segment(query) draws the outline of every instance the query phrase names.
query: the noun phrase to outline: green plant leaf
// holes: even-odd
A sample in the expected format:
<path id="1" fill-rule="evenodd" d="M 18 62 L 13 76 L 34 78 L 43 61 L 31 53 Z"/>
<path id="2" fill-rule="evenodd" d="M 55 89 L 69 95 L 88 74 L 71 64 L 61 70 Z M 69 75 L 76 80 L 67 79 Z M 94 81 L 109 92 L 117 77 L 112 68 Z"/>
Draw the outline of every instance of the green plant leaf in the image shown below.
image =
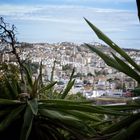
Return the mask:
<path id="1" fill-rule="evenodd" d="M 12 80 L 11 82 L 5 75 L 5 77 L 6 87 L 10 93 L 9 92 L 9 97 L 13 98 L 11 99 L 16 99 L 17 95 L 18 97 L 18 92 L 17 88 L 18 84 L 17 86 L 18 82 L 13 79 Z"/>
<path id="2" fill-rule="evenodd" d="M 65 89 L 61 95 L 61 99 L 64 99 L 66 97 L 73 86 L 75 82 L 75 80 L 72 80 L 75 70 L 74 68 L 73 70 L 70 77 L 69 81 Z"/>
<path id="3" fill-rule="evenodd" d="M 64 106 L 64 104 L 60 104 L 56 103 L 52 104 L 48 103 L 50 104 L 40 104 L 39 107 L 41 109 L 45 107 L 52 110 L 56 110 L 57 108 L 57 110 L 62 109 L 71 110 L 82 111 L 86 113 L 87 112 L 92 113 L 103 114 L 118 115 L 127 116 L 128 114 L 128 113 L 116 111 L 114 110 L 104 108 L 99 106 L 87 105 L 83 104 L 85 105 L 79 104 L 80 105 L 72 104 L 74 105 L 70 104 L 67 104 L 67 102 Z"/>
<path id="4" fill-rule="evenodd" d="M 67 86 L 61 96 L 61 99 L 64 99 L 66 97 L 73 86 L 75 82 L 75 80 L 71 80 L 73 81 L 68 82 Z"/>
<path id="5" fill-rule="evenodd" d="M 110 39 L 101 31 L 94 25 L 89 21 L 85 18 L 84 17 L 85 20 L 91 28 L 96 34 L 99 38 L 100 39 L 102 40 L 107 44 L 113 49 L 117 52 L 124 58 L 128 61 L 126 62 L 129 62 L 136 70 L 140 71 L 140 66 L 135 63 L 129 56 L 126 52 L 125 54 L 125 51 L 124 51 L 116 44 Z"/>
<path id="6" fill-rule="evenodd" d="M 51 72 L 51 76 L 50 81 L 53 82 L 54 74 L 55 67 L 56 61 L 56 59 L 53 64 L 52 71 Z"/>
<path id="7" fill-rule="evenodd" d="M 36 98 L 33 99 L 28 101 L 27 102 L 27 103 L 30 107 L 32 111 L 33 114 L 36 115 L 37 115 L 38 111 L 38 102 Z"/>
<path id="8" fill-rule="evenodd" d="M 56 122 L 59 126 L 60 122 L 62 126 L 63 126 L 67 129 L 73 133 L 73 130 L 78 132 L 78 133 L 82 135 L 86 135 L 85 131 L 86 132 L 88 132 L 86 133 L 90 132 L 90 131 L 84 122 L 80 120 L 80 119 L 73 116 L 67 115 L 64 113 L 61 114 L 60 112 L 53 110 L 52 110 L 44 109 L 46 110 L 42 109 L 38 111 L 40 112 L 40 114 L 47 117 L 52 120 L 55 121 L 56 121 Z"/>
<path id="9" fill-rule="evenodd" d="M 140 115 L 140 114 L 133 114 L 135 115 L 131 115 L 126 117 L 122 119 L 118 122 L 117 123 L 110 126 L 101 133 L 106 134 L 116 132 L 121 130 L 122 129 L 127 127 L 132 124 L 135 120 L 139 119 Z"/>
<path id="10" fill-rule="evenodd" d="M 73 104 L 77 105 L 84 104 L 82 105 L 86 104 L 90 104 L 90 105 L 94 102 L 89 100 L 87 101 L 76 101 L 70 100 L 56 99 L 48 99 L 46 100 L 39 100 L 38 102 L 42 103 L 41 104 L 41 105 L 50 104 L 59 104 L 64 105 L 66 104 L 71 105 L 75 105 Z M 45 104 L 42 104 L 43 103 Z"/>
<path id="11" fill-rule="evenodd" d="M 128 111 L 139 110 L 140 109 L 140 105 L 136 104 L 137 105 L 131 105 L 125 104 L 127 105 L 118 105 L 120 106 L 116 105 L 110 106 L 111 105 L 103 106 L 101 107 L 106 108 L 113 110 L 120 111 Z"/>
<path id="12" fill-rule="evenodd" d="M 138 81 L 139 84 L 140 82 L 140 77 L 138 73 L 134 71 L 131 67 L 119 58 L 114 54 L 112 52 L 112 54 L 115 59 L 115 60 L 112 58 L 108 56 L 96 48 L 88 44 L 85 44 L 90 50 L 96 53 L 104 60 L 107 65 L 112 67 L 118 70 L 119 71 L 124 73 L 137 81 Z"/>
<path id="13" fill-rule="evenodd" d="M 40 87 L 39 86 L 39 81 L 40 77 L 39 79 L 40 76 L 38 76 L 37 80 L 35 77 L 35 80 L 31 88 L 32 89 L 30 94 L 32 98 L 37 98 L 38 94 L 38 91 Z"/>
<path id="14" fill-rule="evenodd" d="M 127 64 L 122 60 L 116 56 L 116 55 L 112 53 L 112 54 L 115 59 L 120 65 L 123 69 L 123 72 L 127 75 L 134 79 L 139 83 L 140 83 L 140 75 Z"/>
<path id="15" fill-rule="evenodd" d="M 24 68 L 26 76 L 28 83 L 30 86 L 30 88 L 33 86 L 32 75 L 31 69 L 30 71 L 28 67 L 24 65 Z"/>
<path id="16" fill-rule="evenodd" d="M 52 139 L 54 139 L 54 140 L 59 140 L 60 139 L 60 140 L 66 139 L 64 138 L 63 134 L 60 133 L 59 130 L 55 127 L 53 125 L 50 126 L 49 125 L 41 124 L 40 128 L 46 129 L 44 131 L 46 131 L 47 133 L 49 133 L 49 136 L 52 136 L 52 137 L 50 137 L 50 140 Z M 41 135 L 43 138 L 42 139 L 44 138 L 44 135 L 42 134 Z M 45 134 L 47 135 L 46 133 Z M 54 137 L 52 138 L 52 137 Z"/>
<path id="17" fill-rule="evenodd" d="M 43 64 L 42 66 L 42 61 L 41 61 L 39 69 L 39 83 L 41 87 L 43 86 L 43 82 L 42 78 L 43 74 L 42 75 L 42 70 Z"/>
<path id="18" fill-rule="evenodd" d="M 10 111 L 11 113 L 11 107 L 10 109 L 6 109 L 2 110 L 2 108 L 0 112 L 0 117 L 4 116 L 5 115 L 9 114 Z"/>
<path id="19" fill-rule="evenodd" d="M 22 127 L 20 136 L 20 140 L 28 140 L 28 138 L 30 134 L 32 128 L 33 118 L 34 118 L 33 111 L 31 110 L 35 110 L 33 108 L 31 109 L 30 105 L 27 104 L 27 105 L 24 115 L 24 121 Z"/>
<path id="20" fill-rule="evenodd" d="M 131 91 L 134 93 L 134 96 L 140 96 L 140 89 L 137 88 Z M 137 98 L 136 100 L 138 100 Z"/>
<path id="21" fill-rule="evenodd" d="M 13 100 L 5 99 L 0 99 L 0 106 L 9 106 L 16 105 L 23 104 L 23 103 L 17 100 Z"/>
<path id="22" fill-rule="evenodd" d="M 127 133 L 129 137 L 131 136 L 135 136 L 134 135 L 136 131 L 139 132 L 140 124 L 140 119 L 134 121 L 133 122 L 127 129 Z"/>
<path id="23" fill-rule="evenodd" d="M 75 69 L 73 68 L 69 81 L 72 81 L 74 75 Z"/>
<path id="24" fill-rule="evenodd" d="M 52 82 L 47 85 L 43 87 L 39 90 L 39 93 L 43 93 L 47 90 L 51 89 L 57 82 L 57 81 L 53 82 Z"/>
<path id="25" fill-rule="evenodd" d="M 127 134 L 127 130 L 126 129 L 122 129 L 120 132 L 110 139 L 111 140 L 127 140 L 128 138 Z"/>
<path id="26" fill-rule="evenodd" d="M 60 109 L 58 110 L 71 115 L 81 119 L 81 120 L 85 120 L 88 121 L 86 120 L 90 121 L 89 120 L 93 121 L 100 122 L 101 120 L 95 116 L 91 115 L 91 114 L 80 111 L 72 110 L 62 110 Z"/>
<path id="27" fill-rule="evenodd" d="M 112 67 L 118 70 L 123 72 L 123 68 L 118 64 L 118 62 L 109 56 L 105 54 L 96 48 L 91 45 L 87 44 L 85 44 L 90 50 L 96 53 L 104 60 L 107 65 Z"/>
<path id="28" fill-rule="evenodd" d="M 131 139 L 135 139 L 136 131 L 139 136 L 140 121 L 140 119 L 136 120 L 133 119 L 133 120 L 128 128 L 128 125 L 127 128 L 123 129 L 117 134 L 112 138 L 109 140 L 128 140 L 128 138 Z"/>
<path id="29" fill-rule="evenodd" d="M 25 107 L 25 105 L 20 105 L 20 106 L 14 109 L 9 112 L 9 116 L 8 114 L 5 119 L 2 121 L 1 120 L 0 127 L 0 131 L 2 131 L 6 129 L 10 124 L 18 118 L 20 114 L 23 110 Z"/>

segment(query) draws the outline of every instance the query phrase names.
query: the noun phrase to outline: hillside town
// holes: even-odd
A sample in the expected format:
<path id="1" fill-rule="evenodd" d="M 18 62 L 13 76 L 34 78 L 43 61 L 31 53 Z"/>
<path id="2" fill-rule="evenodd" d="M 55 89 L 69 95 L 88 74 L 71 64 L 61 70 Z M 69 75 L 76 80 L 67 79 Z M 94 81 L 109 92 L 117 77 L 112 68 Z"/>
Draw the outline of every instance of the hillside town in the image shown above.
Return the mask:
<path id="1" fill-rule="evenodd" d="M 92 52 L 83 44 L 76 44 L 68 42 L 63 42 L 57 43 L 52 44 L 46 43 L 19 43 L 16 48 L 20 56 L 20 59 L 24 61 L 28 61 L 33 68 L 33 72 L 35 77 L 39 74 L 39 66 L 41 62 L 43 66 L 42 75 L 43 73 L 43 82 L 46 83 L 50 80 L 52 72 L 52 68 L 54 67 L 54 73 L 53 80 L 58 82 L 55 89 L 60 90 L 65 87 L 68 81 L 74 67 L 75 71 L 74 77 L 76 80 L 75 84 L 71 91 L 71 94 L 81 93 L 88 98 L 103 96 L 111 96 L 118 97 L 123 96 L 123 93 L 128 91 L 133 88 L 137 86 L 137 82 L 131 78 L 116 70 L 106 65 L 102 59 L 93 52 Z M 16 63 L 16 59 L 14 55 L 10 53 L 10 46 L 1 47 L 0 54 L 0 62 L 7 62 Z M 140 65 L 140 50 L 130 49 L 124 49 L 135 62 Z M 112 50 L 108 47 L 104 45 L 97 43 L 92 43 L 93 46 L 98 48 L 110 56 Z M 127 95 L 130 96 L 132 95 Z"/>

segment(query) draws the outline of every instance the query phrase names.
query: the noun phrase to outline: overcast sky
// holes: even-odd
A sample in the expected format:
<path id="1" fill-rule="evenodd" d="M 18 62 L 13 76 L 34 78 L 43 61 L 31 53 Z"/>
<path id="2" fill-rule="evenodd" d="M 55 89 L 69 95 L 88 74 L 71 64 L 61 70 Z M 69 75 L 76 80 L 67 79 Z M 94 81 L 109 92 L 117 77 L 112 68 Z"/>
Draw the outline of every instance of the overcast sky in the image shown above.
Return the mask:
<path id="1" fill-rule="evenodd" d="M 136 48 L 140 49 L 140 24 L 138 20 L 135 0 L 22 0 L 24 1 L 18 0 L 0 0 L 0 16 L 4 17 L 6 22 L 13 24 L 17 27 L 18 35 L 17 33 L 18 41 L 31 42 L 51 42 L 49 43 L 67 41 L 79 43 L 84 43 L 97 42 L 102 43 L 96 36 L 89 27 L 84 20 L 83 17 L 85 17 L 105 33 L 115 42 L 121 47 L 126 48 Z"/>

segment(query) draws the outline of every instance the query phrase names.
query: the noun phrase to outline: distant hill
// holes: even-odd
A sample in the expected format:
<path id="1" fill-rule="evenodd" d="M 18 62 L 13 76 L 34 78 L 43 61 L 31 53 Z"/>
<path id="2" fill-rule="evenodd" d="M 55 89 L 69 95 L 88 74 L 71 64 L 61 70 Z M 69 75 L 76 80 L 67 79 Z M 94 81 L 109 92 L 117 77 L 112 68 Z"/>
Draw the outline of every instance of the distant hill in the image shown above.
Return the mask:
<path id="1" fill-rule="evenodd" d="M 70 42 L 65 42 L 51 43 L 32 43 L 22 42 L 21 45 L 22 48 L 31 48 L 35 46 L 33 45 L 39 45 L 43 46 L 43 45 L 47 46 L 48 45 L 53 45 L 58 46 L 56 45 L 60 46 L 59 45 L 67 47 L 75 46 L 78 50 L 78 51 L 82 51 L 85 50 L 85 44 L 77 44 Z M 92 42 L 94 43 L 88 43 L 102 50 L 103 51 L 111 51 L 112 49 L 106 45 L 96 42 Z M 140 49 L 126 48 L 122 48 L 123 50 L 128 52 L 132 51 L 139 52 L 140 50 Z"/>

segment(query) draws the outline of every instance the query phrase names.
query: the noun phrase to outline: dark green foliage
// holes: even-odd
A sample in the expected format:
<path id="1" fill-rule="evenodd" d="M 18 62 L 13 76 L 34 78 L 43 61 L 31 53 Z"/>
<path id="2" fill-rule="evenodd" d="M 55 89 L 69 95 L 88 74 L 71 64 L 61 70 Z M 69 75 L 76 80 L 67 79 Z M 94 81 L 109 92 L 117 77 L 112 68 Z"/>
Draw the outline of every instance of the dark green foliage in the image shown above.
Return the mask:
<path id="1" fill-rule="evenodd" d="M 20 91 L 20 87 L 18 79 L 19 79 L 19 71 L 18 67 L 12 64 L 1 63 L 0 66 L 0 98 L 11 99 L 16 99 Z"/>
<path id="2" fill-rule="evenodd" d="M 74 74 L 74 68 L 73 70 L 68 83 L 66 87 L 61 96 L 61 99 L 64 99 L 67 95 L 73 86 L 75 82 L 76 81 L 72 79 Z"/>
<path id="3" fill-rule="evenodd" d="M 93 122 L 100 122 L 100 120 L 93 116 L 85 113 L 83 112 L 87 112 L 94 113 L 96 109 L 95 109 L 90 106 L 90 102 L 77 102 L 65 100 L 36 100 L 38 99 L 27 100 L 27 102 L 22 102 L 14 100 L 8 100 L 0 99 L 0 107 L 2 108 L 0 114 L 0 134 L 7 139 L 11 138 L 14 139 L 19 139 L 19 136 L 21 140 L 33 139 L 34 135 L 40 139 L 40 140 L 45 138 L 45 139 L 49 140 L 58 139 L 64 138 L 64 136 L 65 133 L 71 136 L 75 137 L 77 139 L 84 139 L 85 137 L 89 137 L 96 134 L 96 130 L 92 129 L 94 128 L 89 127 L 86 121 L 90 120 Z M 14 131 L 19 133 L 17 134 L 19 135 L 15 135 L 11 136 L 10 133 L 8 138 L 8 133 L 13 130 L 13 125 L 15 126 Z M 104 113 L 104 111 L 99 111 L 100 114 Z M 61 131 L 62 129 L 65 132 L 64 134 Z M 6 118 L 4 117 L 7 113 L 8 114 Z M 17 120 L 16 124 L 15 120 Z M 41 134 L 42 138 L 40 136 Z M 18 131 L 21 130 L 20 132 Z"/>
<path id="4" fill-rule="evenodd" d="M 140 100 L 138 99 L 128 103 L 131 105 L 112 106 L 104 106 L 104 108 L 115 111 L 120 111 L 125 114 L 126 113 L 128 113 L 129 114 L 125 117 L 120 117 L 117 115 L 118 117 L 116 121 L 116 123 L 114 123 L 106 128 L 101 132 L 105 139 L 105 136 L 111 136 L 107 138 L 113 140 L 129 140 L 134 139 L 132 140 L 140 139 L 139 131 L 140 127 L 140 118 L 139 120 L 140 115 L 139 111 L 140 107 Z M 89 21 L 86 19 L 85 19 L 88 24 L 100 39 L 104 41 L 107 44 L 116 52 L 111 54 L 113 55 L 111 56 L 109 56 L 101 51 L 95 47 L 89 44 L 85 44 L 89 49 L 99 55 L 104 61 L 107 65 L 112 67 L 121 72 L 122 72 L 133 79 L 134 79 L 138 82 L 138 86 L 140 82 L 140 76 L 139 71 L 140 73 L 140 67 L 131 59 L 127 53 L 126 53 L 110 39 L 94 25 Z M 134 95 L 139 95 L 139 86 L 138 88 L 133 90 L 133 92 L 136 94 Z M 117 54 L 121 57 L 119 57 L 115 54 Z M 109 113 L 105 113 L 108 114 L 109 116 Z M 125 61 L 123 60 L 124 58 L 125 60 Z"/>
<path id="5" fill-rule="evenodd" d="M 71 75 L 70 79 L 65 89 L 55 97 L 53 87 L 57 83 L 52 81 L 46 85 L 42 85 L 41 78 L 41 71 L 38 77 L 33 80 L 32 77 L 32 73 L 28 66 L 24 66 L 24 70 L 25 85 L 21 83 L 20 79 L 15 80 L 15 79 L 11 80 L 12 76 L 6 77 L 8 78 L 3 79 L 4 83 L 8 83 L 2 87 L 7 89 L 4 94 L 7 99 L 0 99 L 0 132 L 1 138 L 7 140 L 11 138 L 17 140 L 28 140 L 32 139 L 45 140 L 49 140 L 74 139 L 79 139 L 79 140 L 87 138 L 96 135 L 96 129 L 92 128 L 88 123 L 89 119 L 92 123 L 101 121 L 94 115 L 98 110 L 96 107 L 92 107 L 92 102 L 84 100 L 74 101 L 66 100 L 69 99 L 68 94 L 70 90 L 74 83 L 73 77 L 74 73 L 74 69 Z M 103 113 L 109 110 L 104 111 L 101 107 L 101 111 L 98 113 L 105 114 Z M 26 93 L 22 93 L 22 88 L 28 92 Z M 113 113 L 123 115 L 118 112 L 112 112 Z M 42 69 L 40 66 L 40 72 Z M 19 134 L 15 135 L 15 132 Z"/>

